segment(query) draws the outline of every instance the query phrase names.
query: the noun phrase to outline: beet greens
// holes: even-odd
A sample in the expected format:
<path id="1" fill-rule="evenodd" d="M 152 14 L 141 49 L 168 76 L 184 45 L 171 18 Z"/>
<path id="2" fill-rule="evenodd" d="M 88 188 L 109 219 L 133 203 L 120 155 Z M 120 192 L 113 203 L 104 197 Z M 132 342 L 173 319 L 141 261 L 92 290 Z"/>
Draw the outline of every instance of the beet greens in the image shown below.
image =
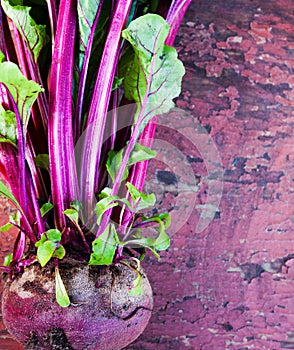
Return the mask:
<path id="1" fill-rule="evenodd" d="M 85 260 L 94 265 L 108 265 L 119 261 L 127 264 L 134 256 L 141 260 L 147 248 L 158 258 L 158 252 L 168 248 L 170 241 L 166 231 L 169 225 L 169 215 L 165 213 L 148 216 L 146 210 L 155 205 L 155 195 L 142 193 L 149 160 L 157 155 L 151 149 L 156 123 L 156 115 L 168 112 L 173 106 L 173 99 L 179 95 L 184 69 L 172 44 L 184 14 L 191 0 L 156 1 L 106 0 L 73 0 L 49 1 L 1 0 L 0 23 L 0 170 L 2 177 L 0 184 L 0 193 L 11 201 L 18 211 L 0 230 L 4 232 L 13 227 L 19 231 L 12 254 L 5 258 L 3 269 L 9 275 L 20 272 L 24 267 L 37 261 L 44 267 L 51 259 L 55 265 L 56 297 L 61 306 L 68 306 L 70 302 L 58 271 L 58 261 L 66 256 L 81 260 Z M 135 295 L 140 293 L 140 273 L 130 293 Z M 144 236 L 145 228 L 157 234 Z"/>

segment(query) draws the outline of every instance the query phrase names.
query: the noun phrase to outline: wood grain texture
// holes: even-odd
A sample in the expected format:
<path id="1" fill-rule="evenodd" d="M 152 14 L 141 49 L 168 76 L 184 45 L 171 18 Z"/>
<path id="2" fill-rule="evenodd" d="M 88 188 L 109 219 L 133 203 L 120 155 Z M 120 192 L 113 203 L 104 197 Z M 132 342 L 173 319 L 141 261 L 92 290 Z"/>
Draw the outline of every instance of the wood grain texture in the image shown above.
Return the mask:
<path id="1" fill-rule="evenodd" d="M 152 319 L 143 335 L 127 350 L 265 350 L 294 349 L 294 259 L 293 227 L 294 215 L 294 124 L 294 74 L 294 3 L 290 0 L 234 0 L 194 0 L 187 13 L 176 41 L 176 46 L 187 70 L 177 107 L 185 110 L 189 115 L 180 114 L 176 130 L 159 125 L 156 138 L 176 147 L 164 153 L 161 159 L 150 162 L 147 188 L 156 189 L 159 207 L 170 211 L 174 218 L 181 220 L 181 207 L 194 202 L 185 212 L 189 214 L 184 224 L 172 237 L 172 244 L 159 263 L 151 256 L 147 257 L 144 266 L 153 287 L 155 303 Z M 206 205 L 214 174 L 207 170 L 211 158 L 216 151 L 219 161 L 214 166 L 216 176 L 222 183 L 222 197 L 210 225 L 202 231 L 197 230 L 202 208 Z M 0 349 L 21 350 L 9 338 L 1 325 L 0 336 Z M 213 143 L 208 153 L 201 152 L 202 133 L 199 125 L 206 130 L 206 138 Z M 7 247 L 4 234 L 1 240 L 1 255 Z M 185 173 L 188 168 L 193 170 L 194 180 Z M 173 156 L 177 149 L 183 157 L 183 163 L 179 162 L 179 155 Z M 180 186 L 185 191 L 178 195 Z"/>
<path id="2" fill-rule="evenodd" d="M 159 264 L 154 262 L 146 264 L 155 294 L 155 311 L 148 328 L 138 341 L 127 349 L 218 350 L 228 349 L 241 350 L 254 349 L 259 350 L 294 349 L 293 312 L 294 269 L 293 265 L 294 173 L 294 136 L 293 132 L 294 114 L 293 72 L 294 64 L 294 3 L 290 1 L 216 1 L 193 1 L 175 43 L 187 70 L 181 97 L 177 102 L 177 106 L 191 112 L 195 122 L 199 121 L 213 139 L 222 162 L 219 169 L 223 169 L 223 191 L 220 205 L 213 221 L 204 231 L 196 234 L 195 229 L 199 220 L 199 210 L 194 209 L 185 225 L 173 238 L 172 246 Z M 199 193 L 186 193 L 196 197 L 196 208 L 206 201 L 209 183 L 205 169 L 208 161 L 184 138 L 191 133 L 191 121 L 183 118 L 181 133 L 184 137 L 178 137 L 178 147 L 190 162 L 199 181 Z M 175 199 L 171 193 L 165 192 L 161 197 L 165 206 L 173 212 Z M 158 181 L 152 172 L 168 170 L 161 164 L 153 164 L 149 171 L 151 181 Z M 161 127 L 156 135 L 174 143 L 174 134 L 161 131 Z M 181 179 L 181 170 L 179 165 L 177 177 Z"/>

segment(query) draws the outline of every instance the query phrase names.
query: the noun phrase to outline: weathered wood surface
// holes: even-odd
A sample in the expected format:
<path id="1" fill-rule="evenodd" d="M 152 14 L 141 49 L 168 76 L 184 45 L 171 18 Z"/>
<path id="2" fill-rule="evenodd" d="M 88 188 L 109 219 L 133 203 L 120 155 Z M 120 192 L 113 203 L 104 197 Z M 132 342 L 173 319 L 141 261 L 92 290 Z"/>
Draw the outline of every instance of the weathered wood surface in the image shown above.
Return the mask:
<path id="1" fill-rule="evenodd" d="M 294 2 L 290 0 L 204 0 L 194 0 L 184 20 L 176 44 L 187 70 L 182 94 L 176 105 L 189 112 L 189 116 L 181 114 L 174 129 L 160 126 L 157 137 L 176 147 L 164 153 L 161 160 L 150 163 L 148 187 L 157 189 L 160 207 L 170 209 L 172 216 L 181 224 L 185 219 L 185 225 L 173 234 L 171 247 L 158 264 L 150 255 L 144 263 L 155 293 L 155 307 L 151 322 L 142 336 L 133 344 L 129 346 L 128 350 L 232 350 L 265 350 L 294 349 L 294 231 L 294 135 L 293 131 L 294 117 Z M 16 344 L 11 342 L 1 325 L 0 332 L 0 350 L 19 350 Z M 214 219 L 204 231 L 199 227 L 200 213 L 207 216 L 212 210 Z M 1 255 L 5 253 L 7 238 L 3 238 Z M 193 169 L 194 175 L 186 172 Z"/>
<path id="2" fill-rule="evenodd" d="M 216 350 L 231 349 L 238 350 L 253 349 L 257 350 L 294 349 L 294 254 L 294 181 L 294 73 L 294 2 L 285 0 L 270 1 L 250 0 L 194 1 L 187 14 L 176 43 L 187 70 L 182 96 L 176 105 L 191 111 L 194 121 L 183 120 L 181 133 L 190 137 L 195 120 L 199 120 L 209 133 L 218 150 L 224 172 L 222 199 L 213 221 L 204 231 L 196 234 L 195 229 L 199 220 L 199 209 L 194 210 L 184 227 L 174 236 L 171 248 L 159 264 L 147 265 L 155 293 L 155 311 L 151 323 L 140 339 L 128 348 L 133 350 L 146 349 Z M 205 174 L 205 166 L 210 160 L 198 154 L 188 142 L 185 148 L 182 137 L 179 146 L 186 155 L 199 179 L 199 192 L 196 196 L 196 206 L 205 203 L 209 180 Z M 173 142 L 172 138 L 165 134 L 167 139 Z M 190 192 L 186 197 L 196 195 Z"/>

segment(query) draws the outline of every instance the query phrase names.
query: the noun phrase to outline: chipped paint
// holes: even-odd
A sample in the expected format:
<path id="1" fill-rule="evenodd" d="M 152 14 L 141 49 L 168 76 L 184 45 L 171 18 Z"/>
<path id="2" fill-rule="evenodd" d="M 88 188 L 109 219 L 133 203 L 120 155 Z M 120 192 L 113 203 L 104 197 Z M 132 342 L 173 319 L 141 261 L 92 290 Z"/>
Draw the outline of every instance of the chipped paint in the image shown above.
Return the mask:
<path id="1" fill-rule="evenodd" d="M 207 194 L 207 172 L 197 149 L 191 149 L 191 145 L 183 138 L 177 140 L 177 145 L 185 154 L 197 178 L 197 201 L 184 227 L 172 239 L 172 245 L 167 253 L 163 253 L 160 264 L 149 254 L 145 264 L 155 295 L 154 311 L 150 324 L 142 336 L 126 349 L 133 350 L 236 350 L 243 349 L 274 350 L 294 348 L 293 334 L 294 312 L 293 300 L 294 260 L 280 261 L 293 254 L 294 180 L 293 92 L 294 84 L 294 2 L 290 0 L 265 1 L 259 0 L 209 0 L 203 1 L 195 0 L 188 11 L 176 42 L 179 53 L 185 64 L 187 72 L 181 97 L 176 105 L 193 113 L 193 118 L 206 127 L 218 150 L 225 172 L 222 200 L 218 208 L 220 213 L 202 233 L 195 232 L 201 213 L 195 207 L 204 205 Z M 164 187 L 160 195 L 162 209 L 170 208 L 176 200 L 174 193 L 164 193 Z M 150 162 L 149 179 L 151 185 L 157 170 L 166 170 L 161 164 Z M 183 135 L 185 130 L 191 135 L 191 121 L 183 118 Z M 159 130 L 157 134 L 173 142 L 175 136 Z M 187 199 L 196 195 L 187 188 Z"/>

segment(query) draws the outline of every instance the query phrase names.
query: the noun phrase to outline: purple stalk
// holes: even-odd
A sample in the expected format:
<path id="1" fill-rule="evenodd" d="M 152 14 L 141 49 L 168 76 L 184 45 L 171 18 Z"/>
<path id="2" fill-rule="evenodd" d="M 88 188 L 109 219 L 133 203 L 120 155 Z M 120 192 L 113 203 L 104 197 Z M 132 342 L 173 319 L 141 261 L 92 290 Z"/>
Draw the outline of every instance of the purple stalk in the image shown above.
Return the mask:
<path id="1" fill-rule="evenodd" d="M 19 33 L 18 30 L 12 21 L 8 19 L 9 26 L 13 35 L 13 41 L 17 56 L 20 68 L 23 74 L 27 79 L 31 79 L 43 86 L 42 79 L 39 70 L 38 65 L 34 61 L 33 54 L 29 47 L 25 42 L 22 37 Z M 40 93 L 37 99 L 38 104 L 41 116 L 41 123 L 40 123 L 39 118 L 33 118 L 34 123 L 39 132 L 44 134 L 44 140 L 47 133 L 48 109 L 48 104 L 47 99 L 45 93 Z M 43 126 L 40 129 L 40 124 Z"/>
<path id="2" fill-rule="evenodd" d="M 82 126 L 82 114 L 83 100 L 86 83 L 87 75 L 87 71 L 89 63 L 92 46 L 95 32 L 99 18 L 102 6 L 104 1 L 102 0 L 99 3 L 95 18 L 92 26 L 90 35 L 88 39 L 88 44 L 86 49 L 82 68 L 80 76 L 77 99 L 75 114 L 75 121 L 74 125 L 76 129 L 75 132 L 75 140 L 77 141 L 81 134 Z"/>
<path id="3" fill-rule="evenodd" d="M 32 242 L 36 241 L 34 233 L 31 224 L 36 217 L 34 213 L 31 209 L 31 201 L 33 196 L 28 197 L 27 192 L 31 190 L 27 188 L 26 177 L 26 167 L 24 151 L 24 139 L 22 127 L 18 109 L 9 91 L 4 84 L 0 84 L 0 99 L 1 103 L 6 104 L 8 108 L 14 110 L 16 116 L 18 131 L 18 136 L 20 139 L 18 142 L 18 155 L 17 152 L 16 147 L 10 144 L 0 143 L 0 172 L 8 183 L 9 183 L 12 193 L 23 208 L 22 213 L 22 224 Z"/>
<path id="4" fill-rule="evenodd" d="M 37 198 L 46 198 L 47 196 L 47 192 L 43 177 L 41 171 L 41 169 L 37 168 L 35 163 L 34 160 L 37 155 L 36 155 L 32 142 L 30 135 L 31 134 L 27 134 L 26 147 L 26 158 L 32 180 L 33 185 L 35 189 Z"/>
<path id="5" fill-rule="evenodd" d="M 20 230 L 14 244 L 13 255 L 13 261 L 14 263 L 18 263 L 22 256 L 25 248 L 25 244 L 26 240 L 25 233 L 21 230 Z"/>
<path id="6" fill-rule="evenodd" d="M 166 18 L 167 21 L 170 25 L 171 26 L 170 30 L 169 35 L 166 42 L 167 45 L 172 45 L 174 41 L 178 31 L 180 25 L 182 21 L 186 11 L 192 0 L 173 0 Z"/>
<path id="7" fill-rule="evenodd" d="M 56 29 L 57 23 L 57 17 L 56 4 L 55 0 L 48 0 L 50 1 L 46 1 L 50 20 L 51 33 L 52 43 L 52 49 L 54 48 L 55 36 Z"/>
<path id="8" fill-rule="evenodd" d="M 25 191 L 25 202 L 26 212 L 23 213 L 30 219 L 25 219 L 26 223 L 25 226 L 28 233 L 32 238 L 33 242 L 35 239 L 32 230 L 31 223 L 32 225 L 32 219 L 36 220 L 39 231 L 44 229 L 44 225 L 41 216 L 40 209 L 37 202 L 37 195 L 34 188 L 39 189 L 39 194 L 41 195 L 45 189 L 42 177 L 39 171 L 37 170 L 33 160 L 33 149 L 32 145 L 26 149 L 25 133 L 24 132 L 22 123 L 20 119 L 19 113 L 16 113 L 16 117 L 19 136 L 21 133 L 21 141 L 18 137 L 18 149 L 20 153 L 18 156 L 18 167 L 24 175 L 21 176 L 21 193 L 19 193 L 19 185 L 16 186 L 18 195 L 20 196 L 19 201 L 21 204 L 21 198 Z M 15 26 L 10 22 L 9 26 L 13 29 L 14 37 L 14 42 L 19 62 L 23 68 L 23 72 L 28 79 L 30 74 L 27 72 L 26 58 L 24 54 L 25 50 L 25 45 Z M 1 99 L 3 103 L 6 96 L 6 104 L 12 105 L 17 111 L 17 107 L 10 96 L 11 103 L 9 103 L 8 96 L 8 90 L 1 85 Z M 30 170 L 29 174 L 26 168 L 26 161 L 27 157 L 31 159 L 29 166 Z M 13 158 L 9 157 L 10 161 L 6 166 L 6 168 L 10 166 Z M 28 200 L 27 191 L 31 192 Z M 1 40 L 1 44 L 5 46 L 5 42 Z M 30 183 L 33 179 L 34 184 Z M 11 190 L 15 193 L 15 189 Z M 33 206 L 31 206 L 31 202 L 33 202 Z M 15 178 L 19 178 L 19 175 Z M 9 181 L 10 185 L 11 181 Z"/>
<path id="9" fill-rule="evenodd" d="M 27 49 L 27 48 L 15 25 L 9 19 L 9 25 L 13 33 L 13 40 L 19 64 L 22 70 L 22 72 L 27 79 L 30 79 L 33 73 L 33 80 L 41 82 L 38 66 L 32 62 L 33 58 L 31 51 Z M 38 97 L 37 101 L 41 115 L 41 123 L 39 116 L 34 111 L 34 107 L 32 110 L 32 118 L 40 140 L 46 140 L 47 129 L 48 109 L 46 97 L 45 93 L 41 93 Z M 38 194 L 40 194 L 40 196 L 46 192 L 45 189 L 44 183 L 40 169 L 36 169 L 33 159 L 35 153 L 29 134 L 28 136 L 29 146 L 27 149 L 26 155 L 29 162 L 28 164 L 30 169 L 34 184 Z M 37 80 L 35 74 L 38 74 L 38 78 Z"/>
<path id="10" fill-rule="evenodd" d="M 16 118 L 17 128 L 18 138 L 17 136 L 18 144 L 18 164 L 19 178 L 20 200 L 20 204 L 22 208 L 25 215 L 28 216 L 28 198 L 26 188 L 26 178 L 25 143 L 25 138 L 22 123 L 17 106 L 11 95 L 9 91 L 7 90 L 8 97 L 13 108 L 12 109 L 15 114 Z"/>
<path id="11" fill-rule="evenodd" d="M 4 143 L 0 143 L 0 171 L 6 182 L 8 183 L 12 193 L 18 202 L 20 203 L 21 200 L 19 190 L 19 184 L 17 180 L 19 178 L 18 163 L 15 147 L 9 144 Z M 34 221 L 36 217 L 33 211 L 29 212 L 30 217 L 27 217 L 22 211 L 22 222 L 21 227 L 22 225 L 24 231 L 32 242 L 35 242 L 36 240 L 32 227 L 30 222 Z M 31 201 L 28 206 L 31 207 Z M 29 197 L 29 201 L 32 199 Z"/>
<path id="12" fill-rule="evenodd" d="M 8 18 L 8 22 L 9 28 L 11 32 L 13 42 L 15 51 L 16 53 L 19 67 L 23 75 L 28 79 L 30 79 L 29 72 L 28 73 L 27 59 L 24 53 L 24 48 L 25 46 L 21 37 L 16 27 L 12 21 Z"/>
<path id="13" fill-rule="evenodd" d="M 7 90 L 4 84 L 1 83 L 0 86 L 0 103 L 5 107 L 7 107 L 9 104 L 9 100 L 7 94 Z"/>
<path id="14" fill-rule="evenodd" d="M 37 261 L 37 259 L 35 258 L 32 258 L 28 259 L 21 261 L 18 263 L 18 267 L 26 267 L 31 265 Z"/>
<path id="15" fill-rule="evenodd" d="M 32 179 L 29 179 L 30 189 L 30 195 L 32 203 L 32 209 L 30 206 L 30 212 L 33 212 L 35 215 L 35 221 L 37 225 L 38 232 L 37 233 L 37 238 L 40 239 L 43 232 L 45 232 L 45 227 L 41 213 L 35 189 L 34 185 L 33 187 Z"/>
<path id="16" fill-rule="evenodd" d="M 112 105 L 111 116 L 111 123 L 110 150 L 112 150 L 114 149 L 116 136 L 118 119 L 118 89 L 116 89 L 113 93 Z"/>
<path id="17" fill-rule="evenodd" d="M 137 122 L 135 123 L 134 128 L 129 141 L 125 149 L 124 155 L 113 184 L 113 187 L 111 192 L 111 196 L 117 196 L 121 185 L 122 179 L 130 157 L 136 143 L 138 139 L 138 136 L 140 132 L 141 126 L 144 121 L 145 117 L 145 110 L 148 100 L 152 79 L 147 79 L 147 84 L 144 99 L 141 103 L 141 109 L 139 114 L 137 118 Z M 101 224 L 98 229 L 96 236 L 97 239 L 105 230 L 111 217 L 112 209 L 109 209 L 103 217 Z M 153 72 L 155 59 L 156 55 L 153 55 L 151 60 L 149 73 L 152 78 Z"/>
<path id="18" fill-rule="evenodd" d="M 112 193 L 111 191 L 111 196 L 115 196 L 118 195 L 119 189 L 120 188 L 123 176 L 132 152 L 137 141 L 139 132 L 141 127 L 142 119 L 141 120 L 139 119 L 137 123 L 135 125 L 130 139 L 126 147 L 124 155 L 120 166 L 117 175 L 113 184 Z M 143 107 L 141 114 L 142 117 L 144 111 Z"/>
<path id="19" fill-rule="evenodd" d="M 167 45 L 173 45 L 176 36 L 181 22 L 187 9 L 190 4 L 192 0 L 173 0 L 166 18 L 167 21 L 170 25 L 169 35 L 168 36 L 165 43 Z M 138 163 L 134 165 L 131 176 L 130 182 L 141 191 L 143 190 L 148 165 L 148 161 L 144 161 Z M 156 129 L 156 122 L 157 118 L 155 117 L 149 122 L 142 133 L 139 138 L 139 142 L 143 145 L 147 147 L 151 147 L 152 145 Z"/>
<path id="20" fill-rule="evenodd" d="M 48 131 L 47 129 L 48 119 L 48 103 L 46 95 L 43 91 L 38 95 L 37 102 L 41 118 L 41 122 L 39 117 L 35 118 L 34 119 L 34 114 L 32 114 L 33 121 L 39 133 L 44 135 L 44 140 L 46 140 L 46 136 Z M 31 79 L 38 83 L 42 86 L 44 86 L 39 70 L 37 65 L 33 62 L 32 57 L 28 56 L 28 57 L 27 61 L 31 76 Z M 24 51 L 27 51 L 26 47 Z"/>
<path id="21" fill-rule="evenodd" d="M 130 174 L 129 182 L 135 186 L 139 191 L 143 191 L 143 189 L 147 173 L 148 166 L 149 162 L 146 160 L 141 162 L 134 164 Z M 143 146 L 151 148 L 152 146 L 156 130 L 157 115 L 146 125 L 146 126 L 140 136 L 138 142 Z M 124 232 L 133 220 L 133 214 L 127 207 L 124 212 L 123 217 L 122 223 L 123 229 L 122 231 Z M 129 198 L 129 193 L 127 193 L 126 198 L 130 199 Z"/>
<path id="22" fill-rule="evenodd" d="M 142 191 L 144 186 L 146 176 L 147 174 L 148 162 L 147 160 L 134 164 L 134 165 L 132 169 L 131 174 L 129 181 L 130 182 L 140 191 Z M 156 129 L 157 116 L 155 116 L 147 125 L 144 129 L 138 140 L 141 145 L 151 148 L 153 143 L 155 133 Z"/>
<path id="23" fill-rule="evenodd" d="M 110 100 L 109 106 L 109 110 L 107 124 L 105 128 L 105 134 L 111 136 L 105 141 L 104 146 L 107 151 L 101 155 L 100 164 L 100 168 L 104 167 L 107 160 L 109 150 L 114 150 L 116 138 L 117 138 L 118 118 L 118 88 L 112 94 Z M 100 187 L 105 184 L 109 175 L 106 171 L 99 172 L 99 178 L 98 180 Z M 100 189 L 96 188 L 95 191 L 96 192 Z"/>
<path id="24" fill-rule="evenodd" d="M 14 24 L 9 20 L 9 25 L 13 33 L 13 39 L 14 45 L 16 52 L 18 61 L 21 68 L 22 74 L 28 79 L 30 79 L 30 75 L 27 64 L 30 59 L 31 58 L 24 54 L 27 50 L 25 45 Z M 42 183 L 41 174 L 42 173 L 38 172 L 38 179 L 37 177 L 37 173 L 35 165 L 32 159 L 29 165 L 32 172 L 32 176 L 36 175 L 34 179 L 35 184 Z M 35 114 L 32 110 L 32 118 L 35 125 L 37 131 L 40 136 L 45 138 L 44 130 L 42 129 L 42 125 L 38 127 L 39 122 L 39 118 L 34 118 Z M 43 105 L 38 97 L 39 105 L 43 106 Z M 33 153 L 33 148 L 29 146 L 29 150 Z M 44 97 L 46 94 L 40 94 Z M 41 186 L 35 187 L 37 188 Z"/>
<path id="25" fill-rule="evenodd" d="M 30 218 L 37 222 L 38 228 L 42 232 L 44 231 L 44 227 L 42 221 L 38 204 L 36 198 L 36 194 L 32 187 L 31 179 L 29 179 L 26 167 L 25 142 L 25 137 L 22 123 L 17 106 L 12 97 L 9 91 L 7 91 L 8 96 L 14 112 L 16 117 L 18 136 L 18 174 L 19 184 L 18 188 L 20 193 L 19 194 L 19 202 L 23 211 L 23 213 L 26 218 Z M 30 222 L 28 226 L 26 224 L 28 232 L 26 232 L 30 238 L 33 243 L 36 239 L 31 226 L 32 222 Z M 31 195 L 29 200 L 28 193 Z"/>
<path id="26" fill-rule="evenodd" d="M 2 9 L 0 7 L 0 49 L 5 55 L 6 53 L 6 48 L 4 32 L 3 17 Z"/>
<path id="27" fill-rule="evenodd" d="M 84 248 L 86 252 L 86 253 L 90 253 L 90 249 L 89 245 L 86 240 L 84 233 L 78 223 L 77 223 L 73 221 L 72 222 L 77 230 L 79 234 L 83 244 Z"/>
<path id="28" fill-rule="evenodd" d="M 2 142 L 4 143 L 0 143 L 0 167 L 1 179 L 4 179 L 6 183 L 8 183 L 11 190 L 14 196 L 18 199 L 18 193 L 19 195 L 18 187 L 14 180 L 15 180 L 14 174 L 15 176 L 18 172 L 17 165 L 16 152 L 16 148 L 10 144 L 6 143 Z"/>
<path id="29" fill-rule="evenodd" d="M 164 44 L 172 46 L 176 36 L 181 22 L 187 9 L 190 4 L 192 0 L 173 0 L 166 19 L 170 26 L 169 34 Z M 129 181 L 131 183 L 139 190 L 142 191 L 143 189 L 146 177 L 148 165 L 148 161 L 146 160 L 135 164 L 132 169 L 131 175 Z M 151 148 L 154 138 L 156 127 L 157 117 L 154 117 L 147 125 L 142 133 L 139 138 L 139 143 L 147 147 Z M 124 215 L 123 224 L 124 225 L 128 226 L 132 219 L 132 214 L 130 211 L 126 210 Z"/>
<path id="30" fill-rule="evenodd" d="M 126 147 L 124 155 L 116 176 L 111 193 L 111 196 L 115 196 L 119 194 L 118 193 L 127 164 L 133 149 L 137 141 L 138 137 L 137 137 L 141 126 L 142 120 L 140 120 L 140 116 L 139 115 L 138 122 L 135 124 L 133 132 L 129 141 Z M 112 209 L 109 209 L 105 214 L 103 217 L 100 225 L 97 232 L 96 237 L 97 238 L 104 232 L 107 226 L 110 219 L 112 213 Z M 142 113 L 139 114 L 142 116 Z M 144 109 L 143 107 L 142 112 Z"/>
<path id="31" fill-rule="evenodd" d="M 80 182 L 81 188 L 83 191 L 82 200 L 86 217 L 90 217 L 95 199 L 95 194 L 97 175 L 97 166 L 100 162 L 101 150 L 103 143 L 103 136 L 106 122 L 106 118 L 114 76 L 117 64 L 120 48 L 121 32 L 126 21 L 132 2 L 131 0 L 120 0 L 117 4 L 110 26 L 102 56 L 96 81 L 92 97 L 85 133 L 85 141 L 83 146 L 82 163 Z"/>
<path id="32" fill-rule="evenodd" d="M 13 45 L 11 33 L 7 19 L 5 15 L 3 17 L 3 12 L 1 6 L 0 8 L 0 36 L 1 34 L 0 43 L 0 50 L 5 54 L 6 60 L 14 62 L 18 61 L 17 60 L 14 45 Z"/>
<path id="33" fill-rule="evenodd" d="M 74 49 L 76 25 L 76 0 L 61 0 L 60 6 L 51 71 L 50 77 L 49 96 L 50 103 L 49 108 L 48 135 L 51 182 L 52 196 L 55 213 L 55 220 L 56 226 L 61 230 L 65 224 L 65 219 L 63 213 L 64 209 L 69 208 L 70 201 L 78 199 L 78 186 L 74 153 L 74 149 L 72 125 L 72 89 L 74 58 Z"/>

